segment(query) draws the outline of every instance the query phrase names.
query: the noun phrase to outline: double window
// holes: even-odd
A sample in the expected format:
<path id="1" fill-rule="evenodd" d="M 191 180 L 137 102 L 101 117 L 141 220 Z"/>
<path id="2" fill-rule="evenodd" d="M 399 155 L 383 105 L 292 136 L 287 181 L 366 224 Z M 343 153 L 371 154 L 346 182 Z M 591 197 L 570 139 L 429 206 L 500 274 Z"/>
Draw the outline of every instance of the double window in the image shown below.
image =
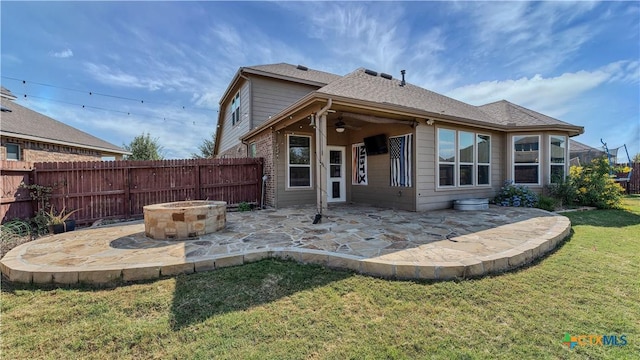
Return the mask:
<path id="1" fill-rule="evenodd" d="M 287 183 L 289 188 L 311 188 L 312 184 L 311 179 L 311 136 L 295 135 L 288 134 L 287 137 Z"/>
<path id="2" fill-rule="evenodd" d="M 240 122 L 240 93 L 238 92 L 233 99 L 231 105 L 231 109 L 232 125 L 234 125 Z"/>
<path id="3" fill-rule="evenodd" d="M 490 185 L 491 136 L 488 135 L 471 132 L 440 128 L 438 130 L 438 183 L 440 187 L 450 187 L 461 186 L 459 187 Z"/>

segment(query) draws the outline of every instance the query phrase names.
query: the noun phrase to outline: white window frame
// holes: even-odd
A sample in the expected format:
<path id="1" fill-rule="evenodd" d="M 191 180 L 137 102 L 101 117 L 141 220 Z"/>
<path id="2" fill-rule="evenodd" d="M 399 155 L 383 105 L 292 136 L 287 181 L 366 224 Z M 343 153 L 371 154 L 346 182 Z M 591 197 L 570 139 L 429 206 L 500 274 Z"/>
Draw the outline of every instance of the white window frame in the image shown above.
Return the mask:
<path id="1" fill-rule="evenodd" d="M 442 128 L 437 128 L 436 131 L 436 170 L 437 174 L 436 179 L 436 183 L 438 188 L 455 188 L 457 184 L 457 176 L 456 165 L 458 158 L 458 138 L 456 129 Z M 453 131 L 454 135 L 454 162 L 446 161 L 440 161 L 440 131 L 442 130 Z M 440 185 L 440 165 L 453 165 L 453 185 Z"/>
<path id="2" fill-rule="evenodd" d="M 477 169 L 476 168 L 477 157 L 476 156 L 476 136 L 475 132 L 460 130 L 457 133 L 457 145 L 456 149 L 457 157 L 457 163 L 456 167 L 458 174 L 457 178 L 457 182 L 458 186 L 463 187 L 472 187 L 476 185 L 476 181 L 475 178 Z M 471 162 L 463 162 L 461 154 L 461 138 L 463 133 L 469 134 L 473 137 L 472 145 L 472 149 Z M 462 175 L 461 166 L 470 166 L 472 170 L 471 179 L 471 184 L 461 184 L 461 173 Z"/>
<path id="3" fill-rule="evenodd" d="M 240 92 L 238 91 L 234 97 L 231 103 L 231 111 L 232 127 L 240 122 Z"/>
<path id="4" fill-rule="evenodd" d="M 251 142 L 249 145 L 249 157 L 253 158 L 257 157 L 257 147 L 256 142 Z"/>
<path id="5" fill-rule="evenodd" d="M 549 163 L 548 170 L 548 183 L 552 183 L 553 179 L 552 178 L 552 173 L 551 169 L 555 166 L 562 166 L 563 170 L 563 181 L 567 174 L 566 170 L 568 146 L 568 140 L 567 136 L 561 135 L 550 135 L 548 143 L 549 154 L 548 163 Z M 552 163 L 552 142 L 553 138 L 563 139 L 565 145 L 563 155 L 563 163 Z"/>
<path id="6" fill-rule="evenodd" d="M 491 171 L 492 167 L 491 163 L 492 157 L 492 138 L 490 134 L 480 133 L 475 133 L 475 145 L 476 151 L 475 164 L 476 162 L 475 171 L 476 171 L 475 178 L 475 184 L 480 187 L 485 186 L 491 186 L 492 181 L 491 176 Z M 488 163 L 480 163 L 479 156 L 478 137 L 483 136 L 487 136 L 489 141 L 488 156 Z M 479 167 L 484 166 L 488 167 L 488 183 L 484 184 L 479 184 Z"/>
<path id="7" fill-rule="evenodd" d="M 492 157 L 491 158 L 492 137 L 490 134 L 478 132 L 440 127 L 436 129 L 436 184 L 438 189 L 453 189 L 457 188 L 466 189 L 474 187 L 490 187 L 492 182 L 491 179 Z M 453 162 L 440 162 L 440 130 L 454 131 L 454 148 L 455 158 Z M 473 135 L 473 162 L 462 162 L 460 154 L 460 133 L 468 133 Z M 478 149 L 478 136 L 484 136 L 488 137 L 489 143 L 489 163 L 480 163 L 478 158 L 479 154 Z M 453 185 L 440 185 L 440 165 L 453 165 L 454 172 L 453 177 Z M 472 166 L 473 171 L 472 180 L 472 184 L 460 185 L 460 165 Z M 488 166 L 489 176 L 489 182 L 486 184 L 478 184 L 478 170 L 480 166 Z"/>
<path id="8" fill-rule="evenodd" d="M 312 137 L 310 135 L 296 134 L 286 134 L 286 189 L 290 190 L 305 189 L 309 189 L 313 188 L 314 184 L 313 179 L 313 151 L 314 153 Z M 309 139 L 309 164 L 290 164 L 290 137 L 304 137 Z M 309 175 L 310 177 L 309 186 L 291 186 L 290 181 L 290 169 L 293 168 L 302 168 L 300 167 L 309 168 Z"/>
<path id="9" fill-rule="evenodd" d="M 11 161 L 20 161 L 21 159 L 21 148 L 19 144 L 11 143 L 6 143 L 5 145 L 6 155 L 5 153 L 6 160 Z M 10 154 L 9 150 L 9 146 L 15 146 L 17 151 L 16 155 L 16 159 L 9 158 L 9 154 Z"/>
<path id="10" fill-rule="evenodd" d="M 514 184 L 517 184 L 531 186 L 541 185 L 541 166 L 542 146 L 542 136 L 539 134 L 515 134 L 511 136 L 511 145 L 512 161 L 511 168 L 513 177 L 512 177 Z M 517 137 L 538 137 L 538 149 L 536 150 L 538 153 L 538 163 L 520 163 L 516 164 L 515 160 L 516 156 L 516 151 L 515 146 Z M 516 183 L 516 166 L 537 166 L 537 183 Z"/>

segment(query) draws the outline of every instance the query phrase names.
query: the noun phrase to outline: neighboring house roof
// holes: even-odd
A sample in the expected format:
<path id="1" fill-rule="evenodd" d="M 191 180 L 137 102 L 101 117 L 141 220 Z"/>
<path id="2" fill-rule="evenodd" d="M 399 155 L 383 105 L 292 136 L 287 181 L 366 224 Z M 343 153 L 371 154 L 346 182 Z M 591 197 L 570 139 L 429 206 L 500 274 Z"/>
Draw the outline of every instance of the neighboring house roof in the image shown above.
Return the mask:
<path id="1" fill-rule="evenodd" d="M 3 86 L 0 86 L 0 96 L 3 98 L 7 98 L 11 100 L 17 99 L 15 95 L 11 93 L 12 92 Z"/>
<path id="2" fill-rule="evenodd" d="M 0 115 L 1 119 L 0 124 L 0 133 L 5 136 L 77 147 L 101 151 L 106 153 L 127 155 L 131 153 L 110 143 L 56 120 L 20 105 L 3 97 L 1 100 L 3 110 Z"/>

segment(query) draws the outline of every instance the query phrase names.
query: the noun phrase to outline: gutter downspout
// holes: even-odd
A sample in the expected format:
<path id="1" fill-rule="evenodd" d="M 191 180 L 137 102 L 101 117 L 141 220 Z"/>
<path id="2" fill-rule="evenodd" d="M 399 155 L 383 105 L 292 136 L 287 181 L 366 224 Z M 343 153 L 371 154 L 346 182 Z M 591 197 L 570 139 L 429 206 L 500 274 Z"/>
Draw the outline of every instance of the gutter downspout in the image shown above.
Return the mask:
<path id="1" fill-rule="evenodd" d="M 314 220 L 314 224 L 320 223 L 323 210 L 327 210 L 327 205 L 325 200 L 326 190 L 326 176 L 323 177 L 323 168 L 325 171 L 327 138 L 326 140 L 326 114 L 332 105 L 332 99 L 329 98 L 326 105 L 318 111 L 315 115 L 316 129 L 315 133 L 316 143 L 316 159 L 317 167 L 316 178 L 317 200 L 317 213 Z"/>

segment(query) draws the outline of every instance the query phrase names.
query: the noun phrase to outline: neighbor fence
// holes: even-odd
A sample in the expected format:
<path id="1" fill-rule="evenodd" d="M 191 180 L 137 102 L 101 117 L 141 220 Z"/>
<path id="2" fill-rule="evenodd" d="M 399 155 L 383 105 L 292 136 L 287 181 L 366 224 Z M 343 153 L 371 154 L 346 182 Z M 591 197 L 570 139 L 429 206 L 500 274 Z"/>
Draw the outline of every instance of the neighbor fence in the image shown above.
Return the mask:
<path id="1" fill-rule="evenodd" d="M 80 209 L 72 216 L 80 224 L 88 224 L 100 219 L 117 219 L 140 218 L 143 214 L 143 207 L 150 204 L 190 200 L 216 200 L 225 201 L 232 207 L 244 202 L 261 206 L 261 188 L 263 161 L 259 158 L 240 158 L 236 159 L 193 159 L 185 160 L 84 162 L 30 163 L 2 161 L 2 221 L 33 216 L 38 204 L 30 198 L 28 190 L 19 188 L 19 183 L 34 184 L 52 188 L 50 203 L 58 211 L 64 208 L 71 210 Z"/>

